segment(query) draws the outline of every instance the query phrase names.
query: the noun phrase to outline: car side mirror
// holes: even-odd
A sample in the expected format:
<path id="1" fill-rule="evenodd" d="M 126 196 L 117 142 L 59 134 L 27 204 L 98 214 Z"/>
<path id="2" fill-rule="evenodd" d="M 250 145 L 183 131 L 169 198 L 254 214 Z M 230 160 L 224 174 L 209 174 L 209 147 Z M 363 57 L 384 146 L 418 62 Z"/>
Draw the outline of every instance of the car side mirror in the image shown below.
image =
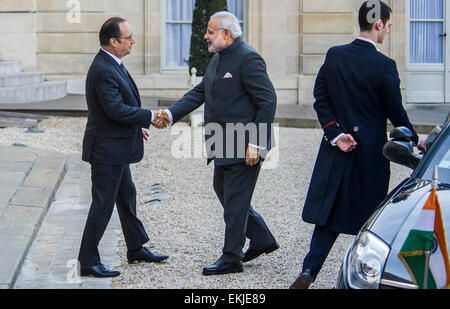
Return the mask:
<path id="1" fill-rule="evenodd" d="M 399 141 L 412 141 L 414 136 L 413 132 L 410 129 L 406 127 L 396 127 L 390 132 L 390 136 L 389 136 L 392 140 Z"/>
<path id="2" fill-rule="evenodd" d="M 420 163 L 421 159 L 418 155 L 414 154 L 412 142 L 396 141 L 393 140 L 386 143 L 383 148 L 383 154 L 385 158 L 392 162 L 408 167 L 415 170 Z"/>
<path id="3" fill-rule="evenodd" d="M 384 145 L 383 150 L 383 154 L 388 160 L 401 165 L 408 167 L 412 169 L 416 169 L 420 162 L 422 158 L 414 153 L 412 140 L 413 134 L 411 130 L 405 127 L 397 127 L 390 132 L 390 136 L 391 140 Z"/>

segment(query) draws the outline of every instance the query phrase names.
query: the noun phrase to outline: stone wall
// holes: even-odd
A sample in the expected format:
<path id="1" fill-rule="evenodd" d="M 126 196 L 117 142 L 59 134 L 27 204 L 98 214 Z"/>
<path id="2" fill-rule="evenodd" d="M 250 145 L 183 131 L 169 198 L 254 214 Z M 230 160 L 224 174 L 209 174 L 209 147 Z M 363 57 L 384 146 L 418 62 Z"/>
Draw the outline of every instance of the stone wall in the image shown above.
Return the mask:
<path id="1" fill-rule="evenodd" d="M 277 91 L 278 100 L 279 104 L 294 104 L 298 103 L 298 79 L 300 71 L 300 38 L 299 34 L 300 28 L 300 0 L 280 0 L 276 1 L 258 0 L 249 0 L 249 31 L 248 40 L 249 44 L 259 51 L 265 60 L 267 65 L 267 69 Z"/>
<path id="2" fill-rule="evenodd" d="M 143 0 L 114 1 L 110 0 L 80 0 L 80 14 L 76 17 L 76 8 L 71 6 L 71 2 L 64 0 L 36 0 L 37 65 L 37 70 L 45 72 L 47 77 L 51 79 L 66 79 L 77 78 L 86 74 L 91 63 L 100 48 L 98 34 L 100 28 L 106 19 L 113 16 L 118 16 L 129 20 L 133 28 L 133 33 L 137 41 L 132 55 L 123 60 L 132 74 L 139 75 L 144 75 L 144 39 Z"/>
<path id="3" fill-rule="evenodd" d="M 299 23 L 300 15 L 299 6 L 300 0 L 281 0 L 277 1 L 259 0 L 248 0 L 248 33 L 247 40 L 249 44 L 259 51 L 266 61 L 269 74 L 277 91 L 279 104 L 298 104 L 298 78 L 300 70 Z M 145 65 L 145 75 L 135 77 L 143 95 L 162 97 L 180 97 L 188 88 L 188 78 L 187 73 L 176 73 L 164 71 L 161 65 L 161 38 L 163 23 L 162 16 L 164 1 L 159 0 L 155 1 L 147 1 L 145 8 L 145 19 L 150 22 L 145 23 L 145 38 L 146 42 Z"/>
<path id="4" fill-rule="evenodd" d="M 132 27 L 137 43 L 132 54 L 124 59 L 124 63 L 135 78 L 142 95 L 159 97 L 178 98 L 189 89 L 187 72 L 166 72 L 161 66 L 164 0 L 80 0 L 80 15 L 72 14 L 77 9 L 71 5 L 79 1 L 67 0 L 0 0 L 0 34 L 6 44 L 0 44 L 0 60 L 21 60 L 25 70 L 44 72 L 47 79 L 77 80 L 76 87 L 81 92 L 84 86 L 83 79 L 93 58 L 99 50 L 98 32 L 103 22 L 111 16 L 119 16 L 128 20 Z M 268 71 L 277 91 L 279 104 L 313 104 L 312 91 L 316 75 L 324 59 L 325 54 L 329 47 L 350 42 L 358 34 L 357 19 L 357 10 L 363 0 L 248 0 L 247 17 L 248 35 L 247 42 L 262 54 L 267 64 Z M 404 64 L 404 1 L 395 1 L 393 34 L 382 47 L 382 51 L 400 60 L 399 69 L 403 72 Z"/>
<path id="5" fill-rule="evenodd" d="M 36 60 L 37 42 L 36 29 L 35 8 L 33 0 L 2 0 L 0 3 L 0 32 L 2 43 L 0 46 L 0 60 L 5 61 L 10 61 L 21 60 L 23 69 L 33 71 L 36 67 Z"/>
<path id="6" fill-rule="evenodd" d="M 301 42 L 301 72 L 299 80 L 299 100 L 300 104 L 311 104 L 314 102 L 313 93 L 313 89 L 316 76 L 320 68 L 324 61 L 327 50 L 333 46 L 346 44 L 352 41 L 358 36 L 359 32 L 358 19 L 357 21 L 359 7 L 361 6 L 362 0 L 301 0 L 301 28 L 300 32 Z M 383 53 L 390 55 L 390 38 L 379 48 Z"/>

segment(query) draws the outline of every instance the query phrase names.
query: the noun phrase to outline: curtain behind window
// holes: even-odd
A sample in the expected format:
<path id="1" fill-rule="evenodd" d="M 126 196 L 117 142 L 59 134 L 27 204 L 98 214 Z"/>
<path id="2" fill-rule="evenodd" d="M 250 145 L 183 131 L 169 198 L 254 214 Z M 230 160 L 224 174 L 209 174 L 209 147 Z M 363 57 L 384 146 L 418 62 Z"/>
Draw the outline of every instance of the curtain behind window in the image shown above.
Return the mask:
<path id="1" fill-rule="evenodd" d="M 191 24 L 195 2 L 195 0 L 166 0 L 166 61 L 165 65 L 174 67 L 177 66 L 186 66 L 185 60 L 189 59 L 189 50 L 190 38 L 192 33 Z"/>
<path id="2" fill-rule="evenodd" d="M 195 0 L 166 0 L 166 27 L 165 50 L 165 66 L 170 67 L 186 67 L 188 66 L 187 62 L 189 58 L 190 41 L 192 33 L 191 23 L 192 23 L 193 12 L 195 5 Z M 243 27 L 244 10 L 243 7 L 244 0 L 228 0 L 228 10 L 236 16 L 241 22 L 241 26 Z"/>
<path id="3" fill-rule="evenodd" d="M 444 33 L 444 7 L 443 0 L 410 0 L 410 63 L 443 63 L 443 39 L 440 35 Z"/>

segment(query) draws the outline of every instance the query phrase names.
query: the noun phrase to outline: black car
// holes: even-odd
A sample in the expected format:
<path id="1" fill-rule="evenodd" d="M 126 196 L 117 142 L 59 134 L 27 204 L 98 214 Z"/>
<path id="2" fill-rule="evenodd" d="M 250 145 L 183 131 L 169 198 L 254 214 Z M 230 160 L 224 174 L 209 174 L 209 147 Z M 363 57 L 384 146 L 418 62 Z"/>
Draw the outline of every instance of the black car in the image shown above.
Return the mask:
<path id="1" fill-rule="evenodd" d="M 418 288 L 405 267 L 397 256 L 410 230 L 417 220 L 418 214 L 423 207 L 430 193 L 432 180 L 435 167 L 438 166 L 438 176 L 439 186 L 437 190 L 438 199 L 440 203 L 447 237 L 447 245 L 450 249 L 450 137 L 450 124 L 448 118 L 440 131 L 430 135 L 433 140 L 425 155 L 421 157 L 410 152 L 403 156 L 397 147 L 409 148 L 407 140 L 397 142 L 395 146 L 391 141 L 391 149 L 398 153 L 401 158 L 398 162 L 415 169 L 411 176 L 406 179 L 393 190 L 380 205 L 378 209 L 365 224 L 346 253 L 337 282 L 336 287 L 342 289 L 389 289 L 393 288 L 410 289 Z M 416 159 L 418 166 L 414 166 Z"/>

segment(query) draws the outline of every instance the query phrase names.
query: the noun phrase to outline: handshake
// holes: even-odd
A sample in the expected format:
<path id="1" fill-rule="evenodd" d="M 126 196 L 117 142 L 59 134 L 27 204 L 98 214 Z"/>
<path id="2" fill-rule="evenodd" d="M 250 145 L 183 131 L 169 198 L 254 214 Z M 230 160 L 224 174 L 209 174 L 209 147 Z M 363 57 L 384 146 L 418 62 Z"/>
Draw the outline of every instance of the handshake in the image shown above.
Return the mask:
<path id="1" fill-rule="evenodd" d="M 171 121 L 166 111 L 162 110 L 154 111 L 153 109 L 154 119 L 152 123 L 153 126 L 159 129 L 163 129 L 167 127 L 170 123 Z"/>

